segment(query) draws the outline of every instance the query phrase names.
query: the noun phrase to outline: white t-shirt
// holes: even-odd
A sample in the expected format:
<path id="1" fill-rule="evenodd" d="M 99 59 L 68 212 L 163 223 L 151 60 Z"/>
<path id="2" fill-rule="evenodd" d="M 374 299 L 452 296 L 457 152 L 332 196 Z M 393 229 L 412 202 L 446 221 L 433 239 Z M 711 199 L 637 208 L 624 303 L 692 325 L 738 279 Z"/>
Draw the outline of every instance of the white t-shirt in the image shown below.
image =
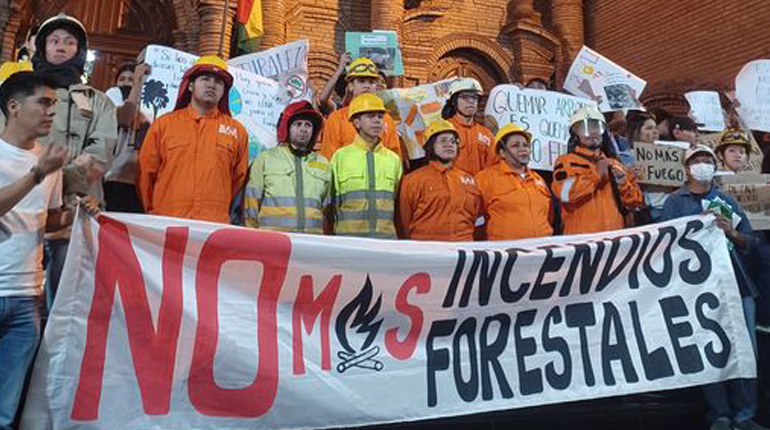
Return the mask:
<path id="1" fill-rule="evenodd" d="M 14 207 L 0 218 L 0 297 L 19 296 L 34 296 L 42 293 L 44 274 L 42 265 L 43 243 L 48 210 L 62 207 L 62 181 L 61 170 L 47 176 L 42 183 L 36 186 Z M 7 187 L 19 180 L 35 166 L 44 148 L 37 144 L 32 150 L 20 149 L 0 139 L 0 188 Z"/>

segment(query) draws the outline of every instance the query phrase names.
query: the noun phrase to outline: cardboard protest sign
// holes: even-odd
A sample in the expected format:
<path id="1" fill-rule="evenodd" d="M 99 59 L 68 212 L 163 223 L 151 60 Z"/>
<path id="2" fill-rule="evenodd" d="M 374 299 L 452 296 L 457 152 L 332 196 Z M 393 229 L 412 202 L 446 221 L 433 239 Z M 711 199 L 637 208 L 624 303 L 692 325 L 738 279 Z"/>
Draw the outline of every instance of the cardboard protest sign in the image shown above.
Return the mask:
<path id="1" fill-rule="evenodd" d="M 745 65 L 736 77 L 735 86 L 736 89 L 735 94 L 740 104 L 737 109 L 738 113 L 745 122 L 749 129 L 766 132 L 770 132 L 770 60 L 765 59 L 753 61 Z"/>
<path id="2" fill-rule="evenodd" d="M 690 112 L 698 126 L 699 130 L 704 131 L 721 132 L 726 128 L 724 115 L 718 93 L 714 91 L 694 91 L 684 94 L 690 106 Z"/>
<path id="3" fill-rule="evenodd" d="M 398 125 L 399 135 L 406 145 L 410 159 L 418 159 L 425 155 L 422 145 L 424 143 L 423 133 L 430 123 L 441 118 L 441 113 L 444 105 L 448 99 L 448 93 L 450 85 L 460 79 L 454 78 L 406 89 L 391 89 L 376 93 L 384 102 L 388 111 Z"/>
<path id="4" fill-rule="evenodd" d="M 280 85 L 288 89 L 292 101 L 305 100 L 312 101 L 312 90 L 308 83 L 308 62 L 309 40 L 303 39 L 263 51 L 233 58 L 228 61 L 229 66 L 237 67 L 263 77 L 277 81 Z"/>
<path id="5" fill-rule="evenodd" d="M 361 57 L 368 58 L 378 65 L 380 70 L 389 76 L 399 76 L 404 74 L 402 53 L 399 47 L 398 36 L 395 31 L 375 31 L 370 33 L 358 32 L 347 32 L 345 35 L 345 41 L 346 51 L 350 53 L 353 59 Z"/>
<path id="6" fill-rule="evenodd" d="M 756 378 L 756 362 L 723 232 L 716 227 L 714 215 L 689 217 L 639 228 L 579 236 L 564 236 L 512 242 L 460 243 L 397 241 L 281 233 L 198 221 L 142 215 L 104 213 L 96 220 L 80 214 L 74 228 L 61 285 L 37 356 L 22 422 L 23 429 L 195 429 L 200 430 L 349 428 L 463 415 L 696 386 L 737 378 Z"/>
<path id="7" fill-rule="evenodd" d="M 567 146 L 569 138 L 569 117 L 579 108 L 586 105 L 596 105 L 595 101 L 556 92 L 520 88 L 514 85 L 499 85 L 491 91 L 485 109 L 485 116 L 500 128 L 512 122 L 517 124 L 533 134 L 532 156 L 529 167 L 534 169 L 547 170 L 553 170 L 553 164 L 559 156 L 567 153 Z"/>
<path id="8" fill-rule="evenodd" d="M 565 80 L 563 88 L 574 95 L 595 100 L 599 103 L 599 109 L 603 112 L 625 109 L 637 109 L 641 106 L 639 100 L 646 85 L 645 81 L 598 53 L 585 46 L 583 46 L 574 61 Z"/>
<path id="9" fill-rule="evenodd" d="M 741 207 L 746 213 L 754 230 L 770 230 L 770 175 L 766 174 L 751 174 L 745 173 L 743 174 L 724 175 L 718 177 L 719 182 L 724 192 L 735 197 Z"/>
<path id="10" fill-rule="evenodd" d="M 760 174 L 762 171 L 762 165 L 764 157 L 763 153 L 761 149 L 751 133 L 749 131 L 748 135 L 752 148 L 747 165 L 742 173 L 753 173 Z M 715 149 L 721 137 L 722 133 L 701 133 L 699 136 L 699 142 L 713 149 Z"/>
<path id="11" fill-rule="evenodd" d="M 678 187 L 682 185 L 686 182 L 686 178 L 685 169 L 683 164 L 684 156 L 684 150 L 674 146 L 653 144 L 641 142 L 634 142 L 635 164 L 641 169 L 641 176 L 638 181 L 641 184 L 668 186 Z"/>
<path id="12" fill-rule="evenodd" d="M 234 76 L 234 84 L 229 93 L 229 104 L 232 116 L 243 124 L 249 134 L 249 158 L 253 159 L 264 149 L 274 147 L 277 143 L 276 130 L 278 117 L 290 100 L 288 93 L 277 82 L 238 68 L 233 67 L 228 70 Z M 151 74 L 146 78 L 140 104 L 153 112 L 153 119 L 172 111 L 174 107 L 183 75 L 197 60 L 197 56 L 167 47 L 149 44 L 143 53 L 143 61 L 151 66 Z"/>

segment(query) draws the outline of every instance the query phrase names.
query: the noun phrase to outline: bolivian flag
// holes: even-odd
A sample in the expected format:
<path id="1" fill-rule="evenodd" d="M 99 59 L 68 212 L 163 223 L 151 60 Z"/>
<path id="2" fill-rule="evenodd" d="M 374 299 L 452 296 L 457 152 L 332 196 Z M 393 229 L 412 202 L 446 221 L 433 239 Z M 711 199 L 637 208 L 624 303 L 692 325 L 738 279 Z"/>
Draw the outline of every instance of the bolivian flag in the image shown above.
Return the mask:
<path id="1" fill-rule="evenodd" d="M 239 0 L 237 14 L 237 19 L 239 30 L 239 46 L 243 51 L 252 52 L 256 50 L 259 43 L 259 39 L 264 33 L 263 25 L 262 4 L 262 0 Z"/>

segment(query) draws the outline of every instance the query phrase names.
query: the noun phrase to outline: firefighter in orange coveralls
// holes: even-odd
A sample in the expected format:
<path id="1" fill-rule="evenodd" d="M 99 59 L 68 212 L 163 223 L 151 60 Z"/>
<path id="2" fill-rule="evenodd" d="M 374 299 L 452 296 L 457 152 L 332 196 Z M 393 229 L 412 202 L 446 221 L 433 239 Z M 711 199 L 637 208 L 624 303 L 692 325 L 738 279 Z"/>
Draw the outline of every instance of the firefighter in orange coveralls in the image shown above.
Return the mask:
<path id="1" fill-rule="evenodd" d="M 479 107 L 480 98 L 483 94 L 483 89 L 476 79 L 464 78 L 452 83 L 449 90 L 449 98 L 442 111 L 442 117 L 453 124 L 459 135 L 459 152 L 454 166 L 472 175 L 476 175 L 480 171 L 489 166 L 496 164 L 498 157 L 494 144 L 494 136 L 490 130 L 475 120 Z"/>
<path id="2" fill-rule="evenodd" d="M 451 122 L 444 120 L 437 120 L 430 124 L 425 133 L 426 142 L 424 146 L 429 160 L 429 164 L 405 176 L 401 185 L 399 204 L 399 211 L 402 234 L 404 238 L 416 240 L 459 241 L 472 241 L 475 221 L 479 215 L 481 200 L 478 189 L 472 176 L 456 168 L 453 164 L 458 152 L 458 134 Z"/>
<path id="3" fill-rule="evenodd" d="M 183 76 L 176 105 L 174 111 L 159 118 L 151 127 L 140 150 L 137 169 L 137 189 L 146 212 L 152 214 L 225 223 L 229 222 L 229 208 L 234 196 L 238 194 L 245 184 L 248 167 L 248 135 L 241 123 L 230 116 L 228 93 L 234 82 L 224 61 L 214 55 L 200 58 Z"/>
<path id="4" fill-rule="evenodd" d="M 531 157 L 532 135 L 516 124 L 511 123 L 500 129 L 495 140 L 500 159 L 498 163 L 476 174 L 476 180 L 482 195 L 488 240 L 514 240 L 537 237 L 549 236 L 553 234 L 552 226 L 554 214 L 551 192 L 546 183 L 538 174 L 527 167 Z"/>
<path id="5" fill-rule="evenodd" d="M 358 133 L 349 120 L 349 105 L 332 113 L 327 120 L 324 126 L 320 153 L 330 161 L 337 150 L 350 144 L 356 137 Z M 377 66 L 367 58 L 359 58 L 351 62 L 347 76 L 347 90 L 353 99 L 362 94 L 374 94 L 378 87 L 378 83 L 381 79 Z M 403 160 L 402 151 L 395 122 L 389 114 L 385 113 L 384 120 L 384 129 L 381 143 L 387 148 L 394 152 Z"/>
<path id="6" fill-rule="evenodd" d="M 564 234 L 593 233 L 621 229 L 627 226 L 626 219 L 630 209 L 643 205 L 642 193 L 633 176 L 617 159 L 608 156 L 609 148 L 604 116 L 594 107 L 586 106 L 577 110 L 570 119 L 570 153 L 559 157 L 555 163 L 552 190 L 561 202 Z"/>

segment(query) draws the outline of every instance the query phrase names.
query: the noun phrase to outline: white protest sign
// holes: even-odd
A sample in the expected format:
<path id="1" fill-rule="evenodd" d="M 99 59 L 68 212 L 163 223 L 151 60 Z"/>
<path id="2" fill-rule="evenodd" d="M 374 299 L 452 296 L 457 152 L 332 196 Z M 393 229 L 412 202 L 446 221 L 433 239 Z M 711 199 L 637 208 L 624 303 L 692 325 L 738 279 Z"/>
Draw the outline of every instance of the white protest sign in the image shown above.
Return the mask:
<path id="1" fill-rule="evenodd" d="M 383 100 L 389 113 L 398 124 L 399 135 L 406 145 L 410 159 L 418 159 L 425 155 L 422 145 L 423 141 L 423 133 L 430 123 L 441 118 L 442 109 L 448 98 L 449 85 L 460 79 L 454 78 L 405 89 L 392 89 L 378 92 L 377 95 Z"/>
<path id="2" fill-rule="evenodd" d="M 741 117 L 750 129 L 766 132 L 770 132 L 770 60 L 765 59 L 753 61 L 744 66 L 737 76 L 735 84 L 736 89 L 735 94 L 740 104 L 737 110 Z"/>
<path id="3" fill-rule="evenodd" d="M 698 125 L 699 130 L 717 132 L 721 132 L 726 128 L 724 115 L 722 109 L 718 93 L 714 91 L 694 91 L 684 94 L 690 106 L 690 112 Z"/>
<path id="4" fill-rule="evenodd" d="M 532 156 L 529 167 L 534 169 L 547 170 L 553 170 L 553 164 L 558 157 L 567 153 L 567 146 L 569 138 L 569 119 L 575 110 L 586 105 L 596 105 L 595 101 L 556 92 L 520 88 L 514 85 L 499 85 L 492 90 L 486 105 L 485 116 L 490 117 L 496 122 L 498 129 L 513 122 L 533 134 Z"/>
<path id="5" fill-rule="evenodd" d="M 160 429 L 241 430 L 346 428 L 448 417 L 697 386 L 734 378 L 756 378 L 756 363 L 725 238 L 712 216 L 694 216 L 639 228 L 588 235 L 552 237 L 513 242 L 463 243 L 393 241 L 280 233 L 183 219 L 107 213 L 94 220 L 81 214 L 74 228 L 61 285 L 37 356 L 21 429 Z"/>
<path id="6" fill-rule="evenodd" d="M 574 95 L 595 100 L 599 103 L 599 109 L 603 112 L 625 109 L 637 109 L 639 105 L 639 99 L 646 85 L 645 81 L 598 53 L 585 46 L 584 45 L 574 61 L 565 80 L 563 88 Z"/>
<path id="7" fill-rule="evenodd" d="M 263 51 L 237 57 L 231 59 L 227 62 L 231 66 L 243 69 L 250 72 L 276 81 L 288 89 L 293 101 L 302 100 L 312 100 L 312 90 L 308 83 L 308 62 L 309 40 L 303 39 Z"/>
<path id="8" fill-rule="evenodd" d="M 232 116 L 243 124 L 249 134 L 249 158 L 253 159 L 264 149 L 273 147 L 277 144 L 276 129 L 279 115 L 290 101 L 288 95 L 277 82 L 238 68 L 230 68 L 229 72 L 234 76 L 234 84 L 229 94 L 229 104 Z M 198 57 L 194 55 L 167 47 L 149 44 L 143 53 L 144 61 L 151 66 L 151 74 L 146 78 L 141 99 L 142 105 L 152 111 L 153 119 L 172 111 L 175 105 L 183 75 L 194 63 Z"/>

